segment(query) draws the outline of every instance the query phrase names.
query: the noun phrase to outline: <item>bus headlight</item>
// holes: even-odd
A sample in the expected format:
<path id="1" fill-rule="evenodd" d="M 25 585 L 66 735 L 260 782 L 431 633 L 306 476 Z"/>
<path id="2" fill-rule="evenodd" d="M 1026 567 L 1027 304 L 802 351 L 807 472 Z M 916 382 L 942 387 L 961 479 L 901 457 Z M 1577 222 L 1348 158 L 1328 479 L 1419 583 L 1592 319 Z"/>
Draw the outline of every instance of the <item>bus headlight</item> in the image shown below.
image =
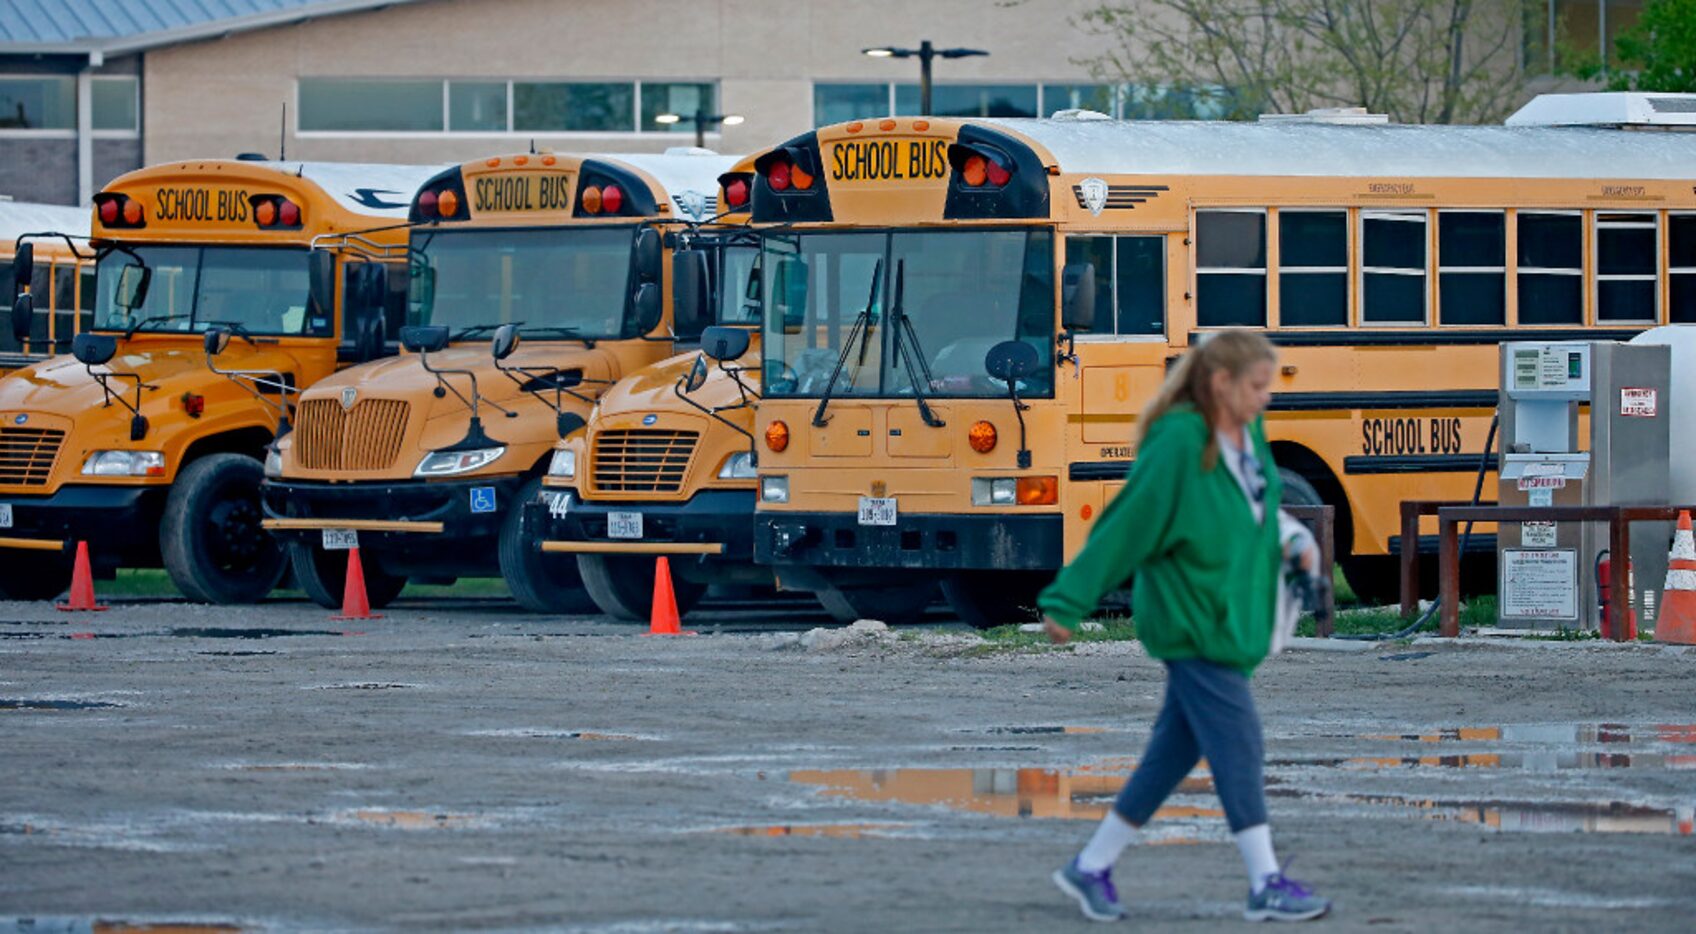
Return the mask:
<path id="1" fill-rule="evenodd" d="M 745 451 L 740 451 L 730 455 L 717 475 L 719 479 L 753 479 L 757 477 L 756 469 L 751 452 Z"/>
<path id="2" fill-rule="evenodd" d="M 576 470 L 576 451 L 571 449 L 558 449 L 553 452 L 548 471 L 548 476 L 570 479 L 574 479 Z"/>
<path id="3" fill-rule="evenodd" d="M 165 477 L 165 457 L 160 451 L 97 450 L 89 455 L 80 473 L 90 476 L 154 477 Z"/>
<path id="4" fill-rule="evenodd" d="M 493 462 L 504 454 L 505 446 L 461 451 L 437 451 L 426 454 L 414 472 L 415 477 L 425 478 L 457 475 L 476 470 Z"/>
<path id="5" fill-rule="evenodd" d="M 787 476 L 764 476 L 760 480 L 761 501 L 768 503 L 787 503 L 789 499 L 789 488 Z"/>
<path id="6" fill-rule="evenodd" d="M 282 469 L 281 453 L 274 446 L 267 449 L 263 469 L 264 476 L 268 478 L 280 478 Z"/>
<path id="7" fill-rule="evenodd" d="M 972 478 L 972 505 L 977 506 L 1010 505 L 1016 503 L 1017 491 L 1017 478 Z"/>

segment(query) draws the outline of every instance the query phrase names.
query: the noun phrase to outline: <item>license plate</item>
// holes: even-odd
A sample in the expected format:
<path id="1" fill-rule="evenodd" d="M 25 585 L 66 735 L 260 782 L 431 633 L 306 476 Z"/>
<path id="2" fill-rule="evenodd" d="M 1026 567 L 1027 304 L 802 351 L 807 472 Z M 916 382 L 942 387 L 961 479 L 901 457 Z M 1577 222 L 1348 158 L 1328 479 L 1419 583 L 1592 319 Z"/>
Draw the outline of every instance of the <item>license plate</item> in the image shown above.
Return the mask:
<path id="1" fill-rule="evenodd" d="M 609 512 L 608 517 L 608 534 L 610 538 L 625 539 L 640 539 L 643 535 L 643 515 L 639 512 Z"/>
<path id="2" fill-rule="evenodd" d="M 0 528 L 12 528 L 14 523 L 12 505 L 8 503 L 0 503 Z"/>
<path id="3" fill-rule="evenodd" d="M 349 550 L 359 546 L 357 531 L 352 529 L 323 529 L 321 533 L 322 539 L 322 547 L 326 550 Z"/>
<path id="4" fill-rule="evenodd" d="M 897 524 L 897 499 L 893 497 L 860 497 L 858 509 L 858 524 L 870 526 L 893 526 Z"/>

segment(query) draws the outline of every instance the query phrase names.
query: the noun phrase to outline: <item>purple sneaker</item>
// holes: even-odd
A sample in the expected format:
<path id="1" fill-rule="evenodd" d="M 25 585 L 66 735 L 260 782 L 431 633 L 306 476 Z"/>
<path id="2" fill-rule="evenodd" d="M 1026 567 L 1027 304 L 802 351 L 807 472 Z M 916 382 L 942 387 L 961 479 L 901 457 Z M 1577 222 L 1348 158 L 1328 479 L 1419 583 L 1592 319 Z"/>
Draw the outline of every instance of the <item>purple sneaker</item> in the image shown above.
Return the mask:
<path id="1" fill-rule="evenodd" d="M 1270 877 L 1259 893 L 1250 892 L 1243 917 L 1250 921 L 1306 921 L 1323 917 L 1331 910 L 1331 902 L 1317 895 L 1301 883 L 1288 878 L 1280 872 Z"/>
<path id="2" fill-rule="evenodd" d="M 1111 878 L 1111 868 L 1097 873 L 1092 873 L 1082 870 L 1075 859 L 1053 873 L 1051 878 L 1062 891 L 1076 899 L 1084 915 L 1091 920 L 1106 922 L 1122 920 L 1125 916 L 1125 911 L 1120 903 Z"/>

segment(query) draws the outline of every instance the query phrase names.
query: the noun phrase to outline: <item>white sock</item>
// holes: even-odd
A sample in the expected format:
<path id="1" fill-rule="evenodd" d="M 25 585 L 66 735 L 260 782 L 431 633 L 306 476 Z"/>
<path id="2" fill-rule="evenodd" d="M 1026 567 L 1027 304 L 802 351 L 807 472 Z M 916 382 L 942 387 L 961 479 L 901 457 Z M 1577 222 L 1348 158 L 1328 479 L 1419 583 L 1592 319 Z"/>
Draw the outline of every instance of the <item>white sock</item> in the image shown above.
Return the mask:
<path id="1" fill-rule="evenodd" d="M 1127 822 L 1114 811 L 1110 809 L 1096 830 L 1090 841 L 1078 856 L 1079 869 L 1092 873 L 1098 873 L 1112 867 L 1124 850 L 1135 838 L 1137 828 Z"/>
<path id="2" fill-rule="evenodd" d="M 1267 880 L 1280 871 L 1272 846 L 1269 825 L 1260 824 L 1237 833 L 1235 838 L 1254 892 L 1258 894 L 1265 886 Z"/>

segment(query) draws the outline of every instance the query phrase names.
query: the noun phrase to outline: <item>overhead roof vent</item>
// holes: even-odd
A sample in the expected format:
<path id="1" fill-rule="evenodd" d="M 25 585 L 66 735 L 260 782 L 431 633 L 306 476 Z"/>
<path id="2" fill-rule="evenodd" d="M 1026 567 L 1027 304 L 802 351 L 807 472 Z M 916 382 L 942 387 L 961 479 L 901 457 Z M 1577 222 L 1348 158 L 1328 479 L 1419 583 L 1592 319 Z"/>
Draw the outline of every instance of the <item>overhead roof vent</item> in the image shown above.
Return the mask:
<path id="1" fill-rule="evenodd" d="M 1263 114 L 1258 117 L 1260 123 L 1315 123 L 1345 125 L 1381 125 L 1390 123 L 1387 115 L 1370 113 L 1363 107 L 1316 108 L 1299 114 Z"/>
<path id="2" fill-rule="evenodd" d="M 1085 122 L 1090 121 L 1110 121 L 1114 119 L 1109 115 L 1095 110 L 1073 108 L 1055 111 L 1051 116 L 1052 120 Z"/>
<path id="3" fill-rule="evenodd" d="M 1596 92 L 1564 94 L 1541 94 L 1504 121 L 1509 126 L 1533 127 L 1537 126 L 1664 127 L 1696 127 L 1696 94 L 1628 92 Z"/>

